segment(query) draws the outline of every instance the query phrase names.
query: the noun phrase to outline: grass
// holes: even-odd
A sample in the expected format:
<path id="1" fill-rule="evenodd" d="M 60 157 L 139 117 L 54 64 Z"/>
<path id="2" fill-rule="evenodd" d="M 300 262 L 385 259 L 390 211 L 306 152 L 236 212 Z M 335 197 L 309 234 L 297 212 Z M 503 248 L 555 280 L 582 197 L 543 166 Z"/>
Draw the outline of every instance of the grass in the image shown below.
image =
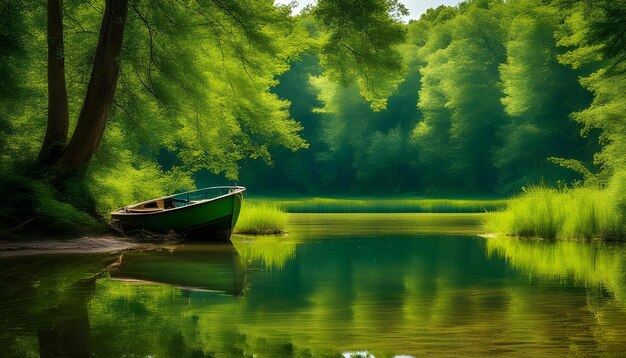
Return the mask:
<path id="1" fill-rule="evenodd" d="M 496 233 L 520 237 L 533 237 L 551 239 L 591 239 L 598 238 L 608 240 L 615 240 L 626 239 L 626 206 L 624 202 L 626 197 L 626 175 L 615 176 L 609 187 L 604 189 L 592 188 L 557 189 L 540 186 L 531 188 L 511 200 L 506 210 L 491 216 L 486 224 L 489 230 Z"/>
<path id="2" fill-rule="evenodd" d="M 272 199 L 273 202 L 285 211 L 291 213 L 477 213 L 489 211 L 498 211 L 506 208 L 507 200 L 470 200 L 464 199 L 460 200 L 450 199 L 348 199 L 326 198 L 307 198 L 294 200 L 290 199 Z M 257 202 L 264 202 L 271 199 L 256 199 Z"/>
<path id="3" fill-rule="evenodd" d="M 271 203 L 254 203 L 246 202 L 243 206 L 235 228 L 235 233 L 244 234 L 276 234 L 285 232 L 287 223 L 288 215 L 283 209 L 276 205 Z"/>
<path id="4" fill-rule="evenodd" d="M 477 213 L 502 210 L 507 206 L 507 200 L 480 200 L 428 199 L 345 199 L 323 198 L 288 199 L 264 199 L 248 199 L 244 205 L 239 219 L 235 228 L 235 233 L 244 234 L 276 234 L 285 232 L 288 217 L 288 213 Z"/>

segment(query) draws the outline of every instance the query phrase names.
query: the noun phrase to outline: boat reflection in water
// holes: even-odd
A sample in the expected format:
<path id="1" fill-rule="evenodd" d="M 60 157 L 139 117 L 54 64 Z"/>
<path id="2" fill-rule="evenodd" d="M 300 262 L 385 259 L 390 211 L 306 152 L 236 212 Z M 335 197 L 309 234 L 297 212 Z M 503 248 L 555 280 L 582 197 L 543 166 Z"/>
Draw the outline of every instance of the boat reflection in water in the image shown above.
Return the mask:
<path id="1" fill-rule="evenodd" d="M 116 298 L 99 296 L 98 292 L 107 287 L 107 282 L 116 282 L 125 287 L 127 282 L 139 286 L 160 286 L 182 288 L 182 297 L 188 297 L 199 293 L 204 298 L 209 296 L 239 297 L 244 295 L 246 267 L 232 244 L 186 244 L 174 246 L 167 250 L 150 250 L 117 254 L 92 254 L 50 255 L 15 257 L 0 257 L 0 284 L 3 288 L 0 293 L 0 357 L 23 357 L 28 356 L 59 357 L 118 356 L 107 354 L 109 340 L 103 340 L 101 322 L 104 314 L 98 308 L 101 303 Z M 108 326 L 103 330 L 111 334 Z"/>
<path id="2" fill-rule="evenodd" d="M 177 287 L 190 294 L 194 292 L 214 292 L 239 297 L 245 293 L 245 276 L 246 268 L 240 256 L 232 244 L 218 244 L 198 243 L 173 246 L 167 249 L 129 252 L 122 255 L 116 264 L 112 265 L 110 273 L 112 278 L 132 284 L 164 284 Z"/>

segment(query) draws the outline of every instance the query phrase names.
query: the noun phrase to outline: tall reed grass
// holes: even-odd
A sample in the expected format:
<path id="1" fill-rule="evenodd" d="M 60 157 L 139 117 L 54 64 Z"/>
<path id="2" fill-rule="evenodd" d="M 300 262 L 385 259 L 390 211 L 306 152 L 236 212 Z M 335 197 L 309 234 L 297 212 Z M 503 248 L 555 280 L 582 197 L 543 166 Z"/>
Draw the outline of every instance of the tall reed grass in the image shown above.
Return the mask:
<path id="1" fill-rule="evenodd" d="M 606 189 L 590 188 L 573 188 L 558 189 L 539 186 L 528 189 L 520 195 L 510 200 L 508 207 L 505 211 L 491 215 L 486 224 L 488 229 L 496 233 L 522 237 L 534 237 L 552 239 L 588 239 L 599 238 L 609 240 L 626 239 L 626 226 L 625 221 L 626 215 L 626 175 L 617 175 Z"/>
<path id="2" fill-rule="evenodd" d="M 234 230 L 237 234 L 275 234 L 285 232 L 288 218 L 288 214 L 276 204 L 270 203 L 250 203 L 248 200 L 243 206 L 238 220 Z"/>
<path id="3" fill-rule="evenodd" d="M 507 204 L 507 200 L 465 200 L 443 199 L 346 199 L 324 198 L 306 198 L 308 199 L 288 200 L 272 200 L 278 205 L 287 212 L 294 213 L 472 213 L 503 210 Z M 262 202 L 269 199 L 256 199 Z"/>

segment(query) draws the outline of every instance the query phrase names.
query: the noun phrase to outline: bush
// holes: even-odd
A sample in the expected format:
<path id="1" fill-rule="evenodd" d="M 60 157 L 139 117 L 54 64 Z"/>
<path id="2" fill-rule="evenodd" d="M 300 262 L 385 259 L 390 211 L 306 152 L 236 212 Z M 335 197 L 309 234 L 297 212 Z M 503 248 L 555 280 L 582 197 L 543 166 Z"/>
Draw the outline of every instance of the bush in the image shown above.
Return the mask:
<path id="1" fill-rule="evenodd" d="M 190 175 L 175 168 L 165 172 L 157 165 L 153 163 L 145 163 L 137 167 L 122 161 L 113 168 L 99 167 L 97 162 L 90 167 L 85 181 L 96 202 L 95 209 L 102 218 L 109 219 L 111 211 L 134 203 L 164 196 L 180 191 L 194 190 L 195 186 Z"/>
<path id="2" fill-rule="evenodd" d="M 62 194 L 47 180 L 42 178 L 36 179 L 23 175 L 13 173 L 5 174 L 0 181 L 0 192 L 4 193 L 0 206 L 0 225 L 5 232 L 10 232 L 22 224 L 33 222 L 28 226 L 36 226 L 38 230 L 48 233 L 69 233 L 74 234 L 84 230 L 101 229 L 100 225 L 94 217 L 77 208 L 90 201 L 92 198 L 74 198 L 77 202 L 70 202 L 67 194 Z"/>
<path id="3" fill-rule="evenodd" d="M 251 204 L 253 203 L 245 203 L 242 208 L 240 216 L 235 227 L 235 232 L 242 234 L 273 234 L 285 232 L 288 218 L 288 214 L 275 204 L 269 203 Z"/>

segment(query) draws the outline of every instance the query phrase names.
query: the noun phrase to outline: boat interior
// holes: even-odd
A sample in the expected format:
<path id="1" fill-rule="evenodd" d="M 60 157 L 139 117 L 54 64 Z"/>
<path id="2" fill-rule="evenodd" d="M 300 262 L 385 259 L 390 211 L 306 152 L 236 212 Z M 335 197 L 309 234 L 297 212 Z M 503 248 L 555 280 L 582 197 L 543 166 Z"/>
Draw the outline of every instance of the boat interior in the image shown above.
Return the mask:
<path id="1" fill-rule="evenodd" d="M 172 197 L 167 198 L 159 199 L 141 204 L 134 206 L 125 208 L 125 212 L 138 213 L 144 213 L 161 211 L 171 209 L 177 207 L 176 203 Z"/>
<path id="2" fill-rule="evenodd" d="M 234 187 L 219 187 L 215 188 L 208 188 L 195 191 L 178 194 L 170 197 L 161 198 L 146 202 L 126 207 L 120 210 L 121 212 L 132 213 L 149 213 L 162 211 L 210 200 L 223 195 L 231 193 L 238 189 Z"/>

